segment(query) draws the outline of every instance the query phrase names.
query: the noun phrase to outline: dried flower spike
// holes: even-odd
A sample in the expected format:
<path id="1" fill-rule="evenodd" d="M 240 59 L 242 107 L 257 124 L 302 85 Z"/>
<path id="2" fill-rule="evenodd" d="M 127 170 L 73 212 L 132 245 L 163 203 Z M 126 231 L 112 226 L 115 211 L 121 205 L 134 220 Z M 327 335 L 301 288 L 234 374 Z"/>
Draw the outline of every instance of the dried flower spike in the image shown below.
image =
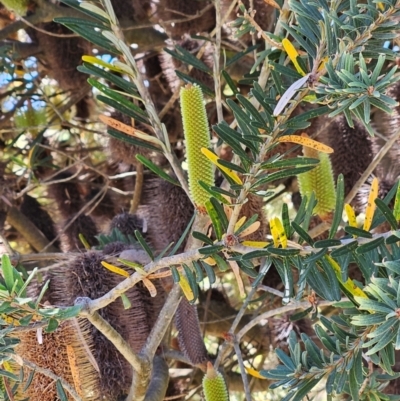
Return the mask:
<path id="1" fill-rule="evenodd" d="M 207 371 L 203 378 L 203 388 L 205 399 L 207 401 L 229 401 L 229 396 L 226 385 L 225 381 L 221 373 L 215 370 L 211 362 L 207 362 Z"/>
<path id="2" fill-rule="evenodd" d="M 190 195 L 192 200 L 200 212 L 205 212 L 205 202 L 209 199 L 210 195 L 199 184 L 199 179 L 209 185 L 214 185 L 214 178 L 212 162 L 201 152 L 201 148 L 210 148 L 210 135 L 205 107 L 202 92 L 199 86 L 189 84 L 181 89 L 180 95 L 182 116 L 186 146 Z"/>

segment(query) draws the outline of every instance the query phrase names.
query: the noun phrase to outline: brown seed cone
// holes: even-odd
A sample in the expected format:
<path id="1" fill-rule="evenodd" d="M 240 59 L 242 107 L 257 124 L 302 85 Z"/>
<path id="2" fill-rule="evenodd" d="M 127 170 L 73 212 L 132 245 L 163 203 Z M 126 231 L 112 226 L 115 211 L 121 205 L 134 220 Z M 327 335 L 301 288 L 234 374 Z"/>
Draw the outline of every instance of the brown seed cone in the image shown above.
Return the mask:
<path id="1" fill-rule="evenodd" d="M 334 119 L 327 130 L 323 132 L 318 140 L 328 145 L 334 149 L 334 152 L 329 156 L 332 164 L 335 180 L 336 181 L 339 174 L 343 174 L 345 187 L 345 195 L 347 195 L 372 161 L 373 157 L 371 146 L 370 136 L 363 125 L 357 121 L 354 121 L 354 128 L 349 128 L 345 116 L 341 116 Z"/>
<path id="2" fill-rule="evenodd" d="M 61 239 L 61 247 L 64 252 L 73 251 L 85 248 L 78 236 L 82 234 L 91 247 L 97 244 L 95 237 L 98 233 L 96 225 L 92 218 L 82 213 L 76 218 L 75 217 L 80 211 L 85 203 L 82 196 L 86 189 L 78 183 L 70 181 L 59 182 L 48 187 L 48 195 L 55 200 L 57 206 L 57 210 L 61 217 L 64 221 L 59 226 L 59 230 L 62 234 Z M 69 172 L 61 172 L 54 179 L 59 180 L 67 179 L 73 175 Z M 67 225 L 74 219 L 71 225 Z"/>
<path id="3" fill-rule="evenodd" d="M 375 156 L 384 145 L 386 143 L 385 140 L 392 136 L 400 127 L 400 106 L 398 106 L 393 109 L 393 113 L 389 114 L 380 109 L 375 110 L 372 116 L 372 126 L 383 138 L 376 136 L 371 139 L 372 143 L 373 155 Z M 380 180 L 384 180 L 389 170 L 391 176 L 400 176 L 400 139 L 397 140 L 386 155 L 383 158 L 374 172 Z M 400 99 L 400 83 L 396 83 L 388 89 L 387 94 L 389 96 L 399 103 Z"/>
<path id="4" fill-rule="evenodd" d="M 41 53 L 37 56 L 44 67 L 47 74 L 58 82 L 61 88 L 68 91 L 79 91 L 86 86 L 89 92 L 90 86 L 86 81 L 88 77 L 75 68 L 82 63 L 82 56 L 90 52 L 90 43 L 80 37 L 66 38 L 52 36 L 31 28 L 27 30 L 32 40 L 40 45 Z M 37 24 L 39 28 L 51 33 L 68 35 L 72 33 L 69 29 L 62 25 L 54 22 Z"/>
<path id="5" fill-rule="evenodd" d="M 192 305 L 185 297 L 183 297 L 178 307 L 175 319 L 175 324 L 178 330 L 178 337 L 180 349 L 183 351 L 192 364 L 205 367 L 205 363 L 209 360 L 206 348 L 205 347 L 203 338 L 199 322 L 197 309 L 196 305 Z"/>
<path id="6" fill-rule="evenodd" d="M 72 305 L 77 297 L 87 297 L 95 299 L 105 294 L 121 282 L 125 278 L 107 270 L 100 263 L 106 257 L 102 251 L 89 251 L 76 258 L 67 266 L 52 272 L 49 290 L 51 303 L 57 305 Z M 159 291 L 160 296 L 153 300 L 148 291 L 141 283 L 125 293 L 133 306 L 129 309 L 125 310 L 120 299 L 107 306 L 99 312 L 122 336 L 137 353 L 142 348 L 159 313 L 163 299 L 162 291 L 159 284 L 155 282 L 156 287 Z M 91 325 L 90 334 L 93 344 L 93 355 L 100 369 L 100 377 L 97 378 L 101 396 L 109 400 L 116 400 L 127 393 L 131 384 L 132 372 L 130 365 L 108 340 Z"/>
<path id="7" fill-rule="evenodd" d="M 56 230 L 52 219 L 48 212 L 44 209 L 37 200 L 29 195 L 25 194 L 22 202 L 20 208 L 21 213 L 25 215 L 46 237 L 51 242 L 56 236 Z M 57 241 L 53 244 L 57 247 L 59 247 L 59 241 Z"/>
<path id="8" fill-rule="evenodd" d="M 110 224 L 110 229 L 109 227 L 110 233 L 113 229 L 117 229 L 126 236 L 130 235 L 135 238 L 135 231 L 138 230 L 146 239 L 146 231 L 144 231 L 145 225 L 143 221 L 140 217 L 135 214 L 132 214 L 125 212 L 114 217 Z"/>
<path id="9" fill-rule="evenodd" d="M 86 321 L 79 321 L 80 334 L 77 330 L 77 326 L 71 321 L 63 321 L 57 330 L 51 333 L 42 332 L 43 343 L 39 344 L 36 331 L 23 332 L 18 335 L 20 342 L 16 349 L 16 354 L 40 367 L 48 369 L 68 382 L 85 401 L 98 401 L 99 397 L 97 372 L 87 357 L 87 350 L 92 350 L 94 345 L 90 333 L 90 324 Z M 51 401 L 58 400 L 55 380 L 36 372 L 29 387 L 23 391 L 31 370 L 24 367 L 24 375 L 25 381 L 21 384 L 17 394 L 17 399 L 24 399 L 28 396 L 30 401 Z M 72 396 L 68 396 L 68 400 L 72 400 Z M 85 344 L 81 341 L 83 337 Z"/>
<path id="10" fill-rule="evenodd" d="M 192 204 L 183 189 L 159 178 L 156 178 L 146 181 L 142 200 L 144 206 L 141 206 L 140 215 L 147 221 L 147 234 L 154 250 L 157 252 L 161 251 L 172 242 L 176 243 L 184 231 L 193 215 L 194 209 Z M 183 250 L 184 243 L 180 249 Z"/>
<path id="11" fill-rule="evenodd" d="M 212 2 L 205 0 L 196 1 L 176 0 L 160 0 L 157 6 L 156 19 L 164 21 L 184 19 L 195 15 L 201 12 L 206 7 Z M 185 34 L 191 35 L 203 32 L 207 32 L 215 26 L 215 12 L 214 8 L 211 8 L 199 17 L 189 21 L 179 22 L 175 22 L 174 27 L 169 24 L 165 24 L 168 35 L 175 39 L 180 39 Z"/>

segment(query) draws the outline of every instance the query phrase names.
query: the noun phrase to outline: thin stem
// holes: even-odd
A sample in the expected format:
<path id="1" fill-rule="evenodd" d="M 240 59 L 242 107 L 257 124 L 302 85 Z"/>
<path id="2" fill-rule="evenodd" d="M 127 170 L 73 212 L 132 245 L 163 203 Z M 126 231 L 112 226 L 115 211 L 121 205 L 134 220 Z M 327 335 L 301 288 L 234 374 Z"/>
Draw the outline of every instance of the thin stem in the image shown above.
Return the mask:
<path id="1" fill-rule="evenodd" d="M 137 210 L 140 204 L 143 186 L 144 178 L 144 167 L 142 163 L 138 162 L 136 164 L 136 179 L 135 184 L 134 195 L 132 199 L 130 209 L 130 213 L 132 214 L 136 213 Z"/>
<path id="2" fill-rule="evenodd" d="M 240 371 L 242 378 L 244 389 L 246 400 L 247 401 L 252 401 L 251 393 L 250 389 L 247 375 L 246 370 L 244 365 L 240 347 L 238 341 L 234 340 L 233 342 L 233 346 L 237 357 Z"/>
<path id="3" fill-rule="evenodd" d="M 246 325 L 237 333 L 236 338 L 239 342 L 243 336 L 250 330 L 255 326 L 262 322 L 263 320 L 268 319 L 277 315 L 284 314 L 291 311 L 298 309 L 305 309 L 310 306 L 310 302 L 307 301 L 303 302 L 294 302 L 280 308 L 265 312 L 260 315 L 256 317 Z M 322 301 L 318 303 L 318 306 L 329 306 L 338 301 Z M 342 298 L 341 301 L 347 301 L 347 298 Z"/>
<path id="4" fill-rule="evenodd" d="M 214 0 L 215 4 L 216 16 L 216 25 L 215 29 L 216 31 L 216 40 L 214 46 L 214 55 L 213 53 L 214 61 L 213 72 L 214 76 L 215 94 L 215 100 L 216 104 L 218 124 L 223 121 L 222 99 L 221 96 L 221 86 L 220 69 L 219 62 L 220 64 L 221 41 L 221 7 L 220 0 Z"/>
<path id="5" fill-rule="evenodd" d="M 143 363 L 143 361 L 134 353 L 129 345 L 117 331 L 104 319 L 100 316 L 98 312 L 91 313 L 90 311 L 84 309 L 81 313 L 82 316 L 86 318 L 107 338 L 124 357 L 131 365 L 136 372 L 141 372 Z"/>

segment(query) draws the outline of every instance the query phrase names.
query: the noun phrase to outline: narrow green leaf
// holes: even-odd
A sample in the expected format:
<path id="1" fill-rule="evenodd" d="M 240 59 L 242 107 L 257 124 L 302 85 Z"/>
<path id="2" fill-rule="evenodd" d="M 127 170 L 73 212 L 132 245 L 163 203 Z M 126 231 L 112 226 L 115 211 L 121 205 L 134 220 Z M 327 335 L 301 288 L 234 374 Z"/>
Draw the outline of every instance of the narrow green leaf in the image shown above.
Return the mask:
<path id="1" fill-rule="evenodd" d="M 50 318 L 47 326 L 45 330 L 48 333 L 50 333 L 54 331 L 58 328 L 59 324 L 60 323 L 56 320 L 58 319 Z"/>
<path id="2" fill-rule="evenodd" d="M 265 249 L 262 249 L 254 251 L 244 254 L 243 255 L 241 259 L 244 260 L 250 260 L 255 258 L 259 258 L 269 256 L 270 254 L 269 250 Z"/>
<path id="3" fill-rule="evenodd" d="M 204 72 L 206 73 L 210 73 L 212 72 L 209 67 L 208 67 L 199 59 L 195 56 L 190 53 L 189 51 L 178 45 L 175 46 L 175 47 L 177 51 L 174 51 L 170 49 L 164 47 L 164 51 L 169 54 L 173 57 L 189 65 L 191 65 L 199 70 Z"/>
<path id="4" fill-rule="evenodd" d="M 239 92 L 237 86 L 233 80 L 228 73 L 224 70 L 221 73 L 221 74 L 225 80 L 225 81 L 233 93 L 234 94 L 238 94 Z"/>
<path id="5" fill-rule="evenodd" d="M 227 262 L 220 256 L 218 254 L 214 254 L 213 257 L 213 258 L 216 262 L 218 267 L 221 272 L 225 272 L 225 271 L 229 270 L 229 266 Z"/>
<path id="6" fill-rule="evenodd" d="M 192 264 L 194 268 L 195 271 L 196 281 L 198 283 L 202 282 L 204 278 L 203 271 L 202 271 L 200 263 L 197 261 L 193 261 Z"/>
<path id="7" fill-rule="evenodd" d="M 134 157 L 139 161 L 145 166 L 155 173 L 157 175 L 163 179 L 175 185 L 180 186 L 179 182 L 175 180 L 166 173 L 160 168 L 152 162 L 144 157 L 144 156 L 138 154 Z"/>
<path id="8" fill-rule="evenodd" d="M 220 217 L 217 211 L 214 207 L 213 203 L 210 200 L 205 202 L 205 206 L 208 214 L 212 222 L 213 228 L 214 228 L 215 234 L 218 240 L 221 240 L 223 235 L 225 231 L 223 228 L 222 222 L 220 221 Z"/>
<path id="9" fill-rule="evenodd" d="M 148 255 L 152 261 L 154 261 L 154 257 L 153 253 L 143 237 L 139 230 L 135 230 L 135 234 L 136 238 L 143 249 Z"/>
<path id="10" fill-rule="evenodd" d="M 178 250 L 180 248 L 184 241 L 187 237 L 191 229 L 195 219 L 196 215 L 195 213 L 194 213 L 190 221 L 182 234 L 177 242 L 174 246 L 169 255 L 170 256 L 174 255 Z M 160 255 L 157 256 L 156 260 L 160 260 L 163 257 L 161 253 Z"/>
<path id="11" fill-rule="evenodd" d="M 380 237 L 360 246 L 356 249 L 356 253 L 362 255 L 378 247 L 385 242 L 383 237 Z"/>
<path id="12" fill-rule="evenodd" d="M 333 238 L 334 237 L 336 233 L 342 218 L 344 203 L 344 178 L 342 174 L 341 173 L 338 177 L 337 181 L 336 192 L 336 202 L 333 220 L 332 223 L 329 233 L 329 238 Z"/>
<path id="13" fill-rule="evenodd" d="M 193 237 L 209 245 L 213 245 L 213 242 L 211 238 L 210 238 L 206 235 L 200 232 L 194 231 L 192 234 Z"/>
<path id="14" fill-rule="evenodd" d="M 293 221 L 291 225 L 292 225 L 293 228 L 301 238 L 311 246 L 315 245 L 313 240 L 310 236 L 300 225 Z"/>
<path id="15" fill-rule="evenodd" d="M 374 236 L 369 232 L 359 228 L 349 226 L 345 226 L 344 228 L 345 232 L 351 234 L 351 235 L 355 235 L 359 237 L 366 238 L 371 238 Z"/>
<path id="16" fill-rule="evenodd" d="M 200 261 L 203 266 L 207 276 L 209 279 L 210 285 L 214 284 L 216 280 L 215 272 L 214 271 L 213 267 L 202 260 Z"/>
<path id="17" fill-rule="evenodd" d="M 263 163 L 260 165 L 260 169 L 275 169 L 287 167 L 298 166 L 306 166 L 315 165 L 319 164 L 320 160 L 318 159 L 303 157 L 297 157 L 293 158 L 281 160 L 278 160 L 273 162 L 267 161 Z"/>
<path id="18" fill-rule="evenodd" d="M 121 141 L 128 143 L 132 145 L 149 149 L 155 151 L 159 153 L 162 152 L 162 149 L 158 147 L 151 145 L 150 143 L 125 134 L 119 131 L 110 128 L 107 130 L 107 134 Z"/>
<path id="19" fill-rule="evenodd" d="M 176 267 L 177 266 L 172 266 L 170 267 L 171 269 L 172 277 L 175 284 L 180 282 L 180 276 L 178 271 Z"/>
<path id="20" fill-rule="evenodd" d="M 203 255 L 207 255 L 209 256 L 221 251 L 225 247 L 222 245 L 215 245 L 213 246 L 206 246 L 202 248 L 199 249 L 199 253 Z"/>
<path id="21" fill-rule="evenodd" d="M 229 223 L 228 219 L 223 208 L 216 198 L 210 197 L 210 201 L 213 207 L 217 214 L 222 229 L 224 233 L 227 231 Z"/>
<path id="22" fill-rule="evenodd" d="M 193 293 L 193 300 L 189 302 L 193 303 L 198 299 L 199 295 L 199 290 L 195 275 L 193 273 L 191 269 L 186 264 L 182 264 L 182 266 L 185 272 L 188 282 Z"/>
<path id="23" fill-rule="evenodd" d="M 295 256 L 299 254 L 301 250 L 297 249 L 285 249 L 269 247 L 270 248 L 267 248 L 269 253 L 275 255 L 284 257 Z"/>
<path id="24" fill-rule="evenodd" d="M 355 250 L 358 246 L 358 242 L 357 241 L 353 241 L 339 248 L 332 251 L 331 256 L 335 258 L 342 256 L 346 254 Z"/>
<path id="25" fill-rule="evenodd" d="M 14 275 L 14 269 L 12 265 L 9 257 L 7 254 L 3 254 L 1 258 L 2 267 L 2 274 L 4 278 L 6 286 L 9 292 L 10 294 L 12 290 L 13 289 L 15 280 Z"/>
<path id="26" fill-rule="evenodd" d="M 326 248 L 340 246 L 342 245 L 342 242 L 340 240 L 334 239 L 328 239 L 326 240 L 315 241 L 314 246 L 316 248 Z"/>
<path id="27" fill-rule="evenodd" d="M 56 382 L 56 386 L 57 394 L 60 400 L 61 401 L 68 401 L 68 398 L 61 383 L 59 379 Z"/>
<path id="28" fill-rule="evenodd" d="M 386 220 L 394 230 L 397 230 L 398 226 L 396 219 L 393 214 L 389 208 L 381 199 L 377 198 L 374 201 L 376 205 L 382 213 Z"/>

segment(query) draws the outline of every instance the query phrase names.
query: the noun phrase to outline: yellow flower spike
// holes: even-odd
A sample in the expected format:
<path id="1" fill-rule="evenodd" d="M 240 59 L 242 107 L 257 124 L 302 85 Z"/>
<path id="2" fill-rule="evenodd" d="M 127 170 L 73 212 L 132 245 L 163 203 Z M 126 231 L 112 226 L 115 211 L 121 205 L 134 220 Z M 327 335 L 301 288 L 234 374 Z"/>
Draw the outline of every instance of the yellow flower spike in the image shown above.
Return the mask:
<path id="1" fill-rule="evenodd" d="M 246 216 L 243 216 L 243 217 L 239 219 L 236 223 L 234 228 L 234 232 L 235 232 L 243 225 L 246 220 Z"/>
<path id="2" fill-rule="evenodd" d="M 274 247 L 278 247 L 280 243 L 281 244 L 283 249 L 287 247 L 287 238 L 282 224 L 279 218 L 278 217 L 274 217 L 270 222 L 270 228 L 272 236 L 273 237 Z"/>
<path id="3" fill-rule="evenodd" d="M 189 302 L 193 300 L 194 300 L 194 294 L 187 279 L 185 275 L 178 271 L 178 272 L 180 279 L 179 284 L 185 296 Z"/>
<path id="4" fill-rule="evenodd" d="M 210 147 L 210 134 L 206 111 L 202 92 L 199 86 L 188 84 L 180 89 L 180 94 L 181 110 L 184 133 L 186 144 L 186 154 L 188 167 L 189 189 L 191 199 L 201 213 L 206 213 L 205 203 L 209 200 L 210 195 L 199 183 L 200 180 L 210 186 L 214 186 L 214 174 L 212 162 L 201 152 L 201 149 Z"/>
<path id="5" fill-rule="evenodd" d="M 234 171 L 224 166 L 218 162 L 218 156 L 206 148 L 201 148 L 201 152 L 215 165 L 221 170 L 224 172 L 238 184 L 241 185 L 243 184 L 242 180 L 239 177 Z"/>
<path id="6" fill-rule="evenodd" d="M 303 152 L 304 156 L 312 158 L 319 159 L 320 163 L 316 167 L 309 171 L 299 174 L 297 178 L 298 178 L 299 187 L 302 197 L 306 196 L 309 200 L 313 193 L 314 192 L 317 203 L 313 211 L 314 213 L 318 214 L 321 219 L 325 221 L 330 221 L 334 209 L 336 204 L 336 193 L 331 161 L 328 154 L 319 151 L 319 145 L 316 150 L 315 146 L 308 146 L 309 144 L 303 147 Z M 312 141 L 309 137 L 303 139 L 309 139 Z"/>
<path id="7" fill-rule="evenodd" d="M 345 204 L 345 210 L 349 225 L 349 226 L 353 227 L 357 227 L 357 223 L 354 209 L 352 207 L 350 204 Z"/>
<path id="8" fill-rule="evenodd" d="M 365 218 L 363 228 L 365 231 L 369 231 L 370 227 L 371 227 L 372 221 L 376 206 L 374 200 L 378 197 L 379 183 L 378 178 L 375 177 L 372 182 L 370 191 L 368 199 L 367 207 L 365 213 Z"/>
<path id="9" fill-rule="evenodd" d="M 211 362 L 207 362 L 207 370 L 202 382 L 205 401 L 229 401 L 229 395 L 225 381 L 221 373 L 215 370 Z"/>
<path id="10" fill-rule="evenodd" d="M 330 256 L 325 254 L 325 258 L 329 263 L 333 269 L 338 279 L 338 280 L 347 291 L 354 296 L 362 297 L 364 298 L 368 298 L 367 294 L 360 288 L 357 286 L 355 284 L 349 277 L 346 282 L 343 282 L 342 279 L 341 273 L 341 269 L 337 262 Z"/>
<path id="11" fill-rule="evenodd" d="M 307 147 L 318 151 L 323 153 L 327 153 L 329 154 L 334 152 L 334 151 L 331 147 L 309 138 L 307 134 L 302 134 L 301 136 L 297 135 L 288 135 L 278 138 L 278 142 L 286 143 L 287 142 L 299 144 L 305 147 Z"/>
<path id="12" fill-rule="evenodd" d="M 87 55 L 85 55 L 81 57 L 83 61 L 92 64 L 96 64 L 109 69 L 112 71 L 114 71 L 120 73 L 125 73 L 124 71 L 119 68 L 96 57 Z"/>
<path id="13" fill-rule="evenodd" d="M 259 248 L 265 248 L 268 244 L 269 246 L 269 242 L 261 241 L 244 241 L 243 240 L 242 245 L 250 247 Z"/>
<path id="14" fill-rule="evenodd" d="M 239 238 L 243 238 L 257 231 L 259 228 L 261 224 L 260 221 L 256 221 L 248 227 L 242 232 L 239 234 Z"/>
<path id="15" fill-rule="evenodd" d="M 298 63 L 297 58 L 299 54 L 296 49 L 290 41 L 286 38 L 282 40 L 282 44 L 284 49 L 288 55 L 290 59 L 294 65 L 298 73 L 302 75 L 303 76 L 307 75 L 306 74 Z"/>
<path id="16" fill-rule="evenodd" d="M 129 273 L 127 272 L 123 269 L 113 265 L 107 262 L 103 261 L 101 263 L 103 267 L 114 273 L 118 274 L 124 277 L 130 277 Z"/>

